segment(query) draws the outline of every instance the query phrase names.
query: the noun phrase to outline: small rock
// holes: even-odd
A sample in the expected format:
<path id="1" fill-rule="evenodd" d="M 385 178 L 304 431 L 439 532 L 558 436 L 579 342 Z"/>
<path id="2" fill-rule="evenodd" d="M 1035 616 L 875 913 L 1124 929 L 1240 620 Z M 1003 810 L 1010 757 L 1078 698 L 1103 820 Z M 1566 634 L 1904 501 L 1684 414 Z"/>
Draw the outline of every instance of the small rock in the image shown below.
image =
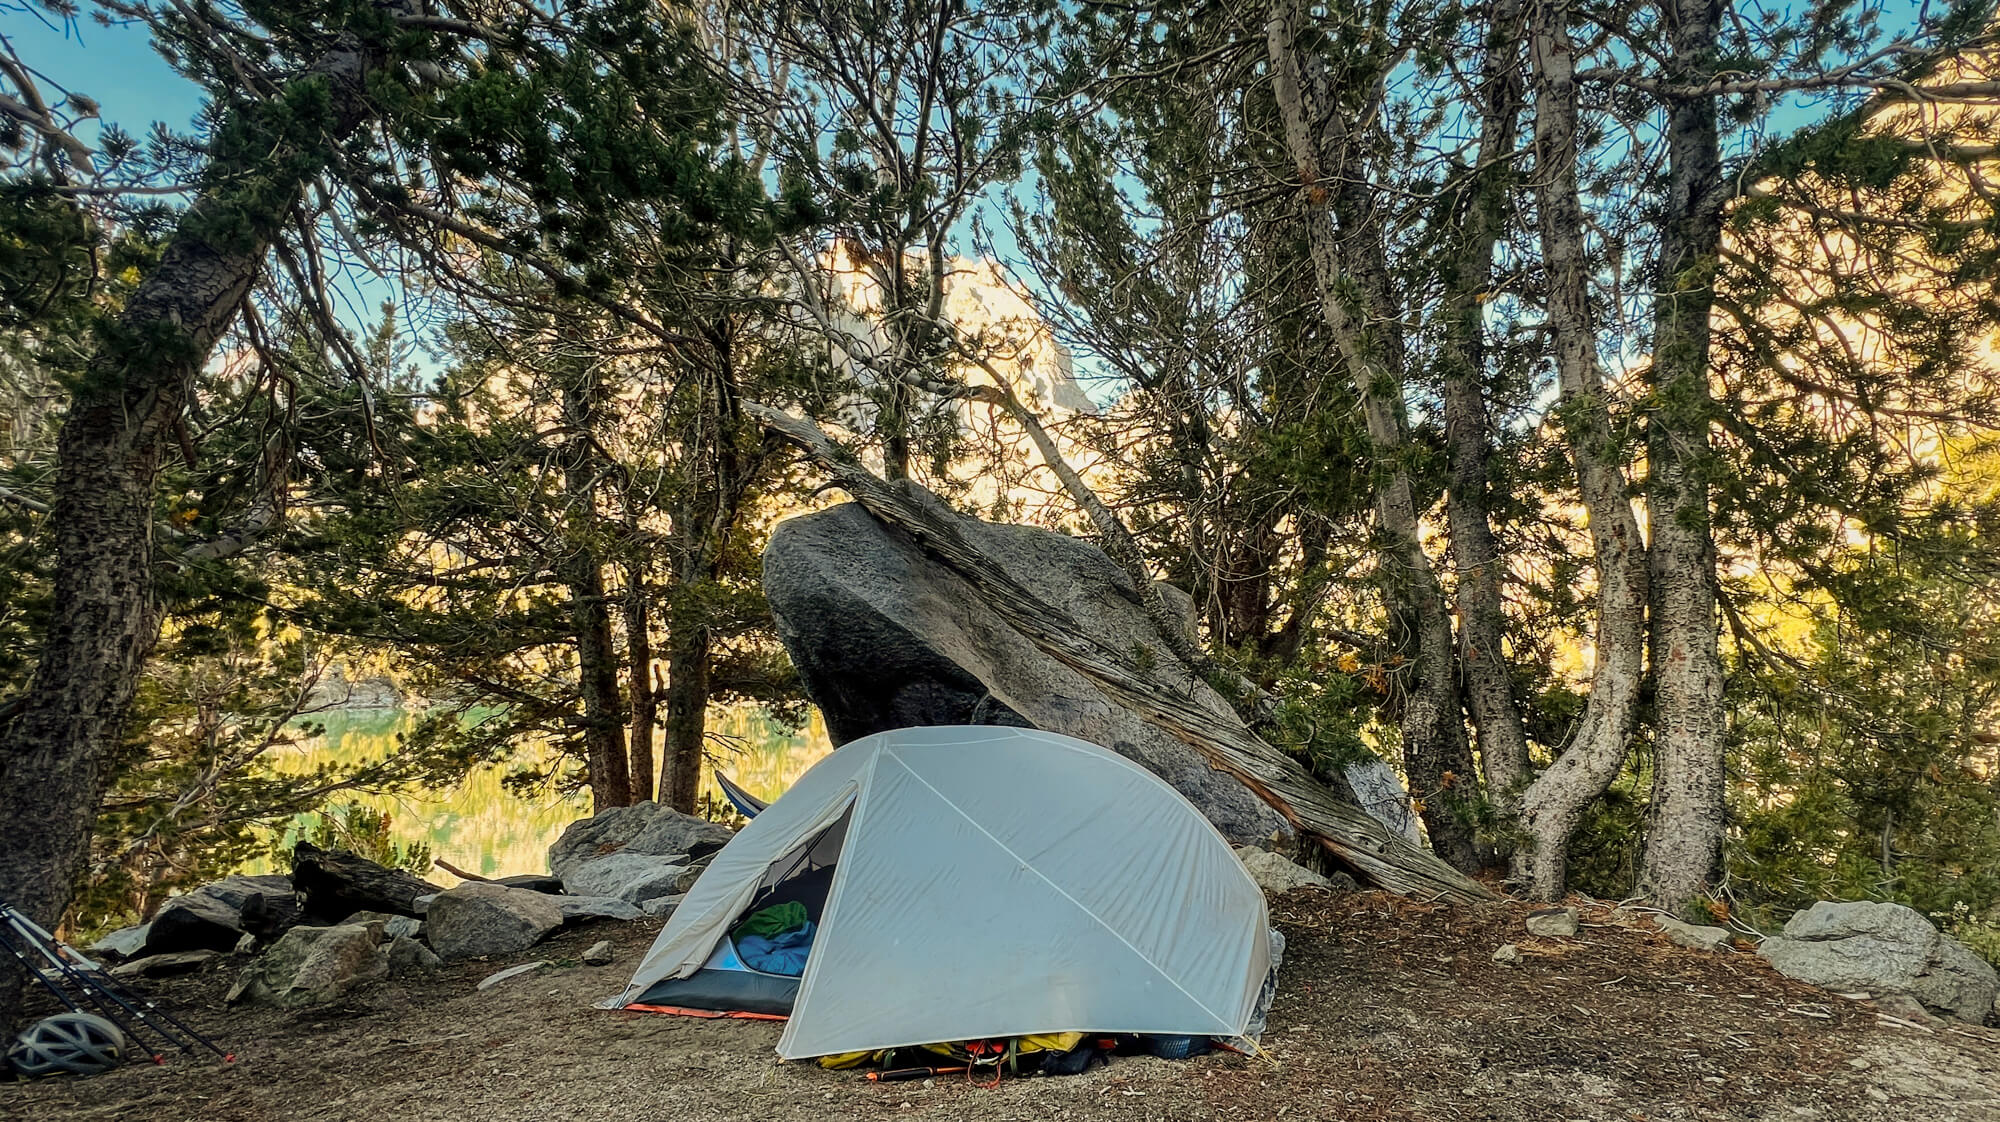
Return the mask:
<path id="1" fill-rule="evenodd" d="M 1325 877 L 1310 871 L 1280 855 L 1258 847 L 1240 846 L 1234 850 L 1252 878 L 1264 892 L 1270 895 L 1277 895 L 1302 887 L 1315 887 L 1333 892 L 1335 886 Z"/>
<path id="2" fill-rule="evenodd" d="M 1654 917 L 1655 926 L 1674 944 L 1686 948 L 1707 951 L 1716 951 L 1729 947 L 1731 940 L 1730 932 L 1722 927 L 1688 924 L 1665 914 Z"/>
<path id="3" fill-rule="evenodd" d="M 1516 965 L 1522 960 L 1522 953 L 1516 944 L 1508 943 L 1500 946 L 1493 952 L 1492 960 L 1503 965 Z"/>
<path id="4" fill-rule="evenodd" d="M 662 918 L 670 916 L 684 897 L 681 893 L 656 897 L 644 901 L 641 905 L 641 910 L 647 917 Z"/>
<path id="5" fill-rule="evenodd" d="M 437 899 L 438 893 L 429 893 L 414 897 L 412 901 L 412 914 L 417 917 L 426 917 L 429 905 Z"/>
<path id="6" fill-rule="evenodd" d="M 431 971 L 443 967 L 443 961 L 428 948 L 414 938 L 406 936 L 397 936 L 383 949 L 391 974 L 397 976 L 413 972 Z"/>
<path id="7" fill-rule="evenodd" d="M 481 980 L 477 985 L 478 991 L 485 991 L 508 980 L 540 969 L 552 965 L 548 960 L 538 960 L 533 962 L 522 964 L 499 971 Z"/>
<path id="8" fill-rule="evenodd" d="M 1847 1065 L 1851 1068 L 1858 1071 L 1865 1071 L 1870 1069 L 1872 1065 L 1869 1061 L 1863 1058 L 1855 1057 L 1846 1061 Z"/>
<path id="9" fill-rule="evenodd" d="M 252 955 L 256 952 L 258 940 L 256 935 L 246 932 L 239 940 L 232 953 L 240 955 Z"/>
<path id="10" fill-rule="evenodd" d="M 371 911 L 359 911 L 347 917 L 341 922 L 345 925 L 363 925 L 378 930 L 378 941 L 388 941 L 398 937 L 419 938 L 423 931 L 423 921 L 415 917 Z"/>
<path id="11" fill-rule="evenodd" d="M 565 895 L 552 897 L 563 915 L 565 924 L 570 925 L 601 919 L 609 919 L 627 921 L 639 918 L 644 914 L 639 906 L 616 897 L 582 896 L 571 896 Z"/>
<path id="12" fill-rule="evenodd" d="M 150 927 L 147 923 L 120 929 L 111 933 L 90 946 L 87 950 L 95 957 L 114 957 L 120 959 L 130 959 L 140 954 L 144 948 Z"/>
<path id="13" fill-rule="evenodd" d="M 153 955 L 137 959 L 111 969 L 110 974 L 120 978 L 159 977 L 192 972 L 222 957 L 222 952 L 210 948 Z"/>
<path id="14" fill-rule="evenodd" d="M 1526 919 L 1526 928 L 1530 935 L 1565 938 L 1574 936 L 1578 930 L 1580 913 L 1577 907 L 1562 907 L 1538 910 L 1529 914 Z"/>
<path id="15" fill-rule="evenodd" d="M 615 957 L 609 940 L 602 940 L 594 944 L 583 953 L 582 960 L 586 965 L 597 966 L 610 965 Z"/>
<path id="16" fill-rule="evenodd" d="M 1891 1096 L 1881 1088 L 1872 1085 L 1866 1088 L 1866 1094 L 1872 1100 L 1878 1103 L 1887 1103 L 1891 1100 Z"/>
<path id="17" fill-rule="evenodd" d="M 425 918 L 431 947 L 446 962 L 498 954 L 508 954 L 528 949 L 562 924 L 564 917 L 553 896 L 482 882 L 467 882 L 440 894 L 430 905 Z"/>

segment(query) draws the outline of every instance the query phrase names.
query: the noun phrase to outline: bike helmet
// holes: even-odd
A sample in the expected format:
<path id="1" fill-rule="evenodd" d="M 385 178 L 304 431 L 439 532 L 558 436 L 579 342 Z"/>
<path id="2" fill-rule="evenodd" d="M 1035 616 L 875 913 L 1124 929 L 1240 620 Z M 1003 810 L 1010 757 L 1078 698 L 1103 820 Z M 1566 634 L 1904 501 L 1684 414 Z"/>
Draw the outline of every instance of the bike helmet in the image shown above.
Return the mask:
<path id="1" fill-rule="evenodd" d="M 128 1046 L 123 1032 L 109 1020 L 92 1014 L 71 1012 L 51 1016 L 37 1022 L 19 1034 L 7 1051 L 6 1058 L 15 1071 L 26 1077 L 37 1077 L 61 1073 L 89 1075 L 108 1071 L 122 1062 Z"/>

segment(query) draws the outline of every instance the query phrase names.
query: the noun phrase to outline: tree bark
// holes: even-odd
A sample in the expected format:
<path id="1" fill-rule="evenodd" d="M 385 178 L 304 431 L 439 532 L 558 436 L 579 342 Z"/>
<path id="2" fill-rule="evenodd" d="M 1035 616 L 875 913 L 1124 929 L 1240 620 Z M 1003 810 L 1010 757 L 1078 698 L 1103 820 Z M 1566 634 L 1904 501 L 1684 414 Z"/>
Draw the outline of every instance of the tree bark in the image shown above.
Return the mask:
<path id="1" fill-rule="evenodd" d="M 1080 633 L 1072 621 L 1009 576 L 1006 571 L 903 489 L 872 475 L 810 423 L 748 400 L 741 405 L 746 414 L 807 450 L 825 471 L 875 517 L 910 534 L 928 554 L 974 587 L 985 603 L 1038 648 L 1090 680 L 1113 703 L 1123 705 L 1196 749 L 1215 767 L 1232 775 L 1364 881 L 1414 896 L 1471 901 L 1491 899 L 1493 894 L 1437 857 L 1409 844 L 1354 805 L 1340 801 L 1299 763 L 1234 721 L 1223 722 L 1179 691 L 1159 684 L 1156 673 L 1133 665 L 1130 654 L 1110 649 Z"/>
<path id="2" fill-rule="evenodd" d="M 1719 864 L 1724 826 L 1724 716 L 1715 559 L 1705 481 L 1713 407 L 1709 382 L 1710 325 L 1724 201 L 1715 97 L 1677 97 L 1668 104 L 1668 186 L 1654 314 L 1653 411 L 1649 418 L 1647 498 L 1651 517 L 1651 663 L 1655 686 L 1655 774 L 1639 889 L 1662 906 L 1677 908 L 1706 889 Z M 1717 0 L 1667 0 L 1661 6 L 1671 48 L 1667 78 L 1676 85 L 1697 85 L 1716 66 Z"/>
<path id="3" fill-rule="evenodd" d="M 654 741 L 658 704 L 652 681 L 653 655 L 650 632 L 650 612 L 645 598 L 644 567 L 636 561 L 625 566 L 627 587 L 622 602 L 626 635 L 630 718 L 628 744 L 629 758 L 629 783 L 634 802 L 655 797 Z"/>
<path id="4" fill-rule="evenodd" d="M 301 114 L 278 124 L 237 119 L 236 158 L 217 160 L 204 173 L 202 187 L 156 264 L 139 283 L 75 391 L 59 436 L 51 518 L 56 559 L 51 620 L 27 691 L 0 730 L 0 895 L 51 930 L 58 925 L 87 859 L 91 828 L 106 778 L 105 764 L 119 743 L 143 666 L 158 639 L 163 613 L 154 586 L 153 504 L 162 457 L 209 355 L 238 312 L 280 227 L 308 181 L 326 167 L 330 149 L 361 127 L 373 111 L 364 92 L 366 78 L 384 59 L 379 47 L 345 33 L 290 88 L 322 87 L 325 99 L 293 98 Z M 0 1029 L 15 1019 L 17 994 L 0 985 Z"/>
<path id="5" fill-rule="evenodd" d="M 577 646 L 582 717 L 588 775 L 594 812 L 632 803 L 633 797 L 624 734 L 624 713 L 618 690 L 618 665 L 601 562 L 593 541 L 599 530 L 597 504 L 598 459 L 594 436 L 596 409 L 594 387 L 572 383 L 563 387 L 565 421 L 572 433 L 564 449 L 565 490 L 570 509 L 565 555 L 559 567 L 569 588 L 571 625 Z"/>
<path id="6" fill-rule="evenodd" d="M 705 748 L 706 713 L 710 692 L 710 631 L 701 620 L 690 618 L 693 613 L 676 613 L 670 627 L 666 696 L 665 743 L 660 801 L 677 810 L 692 813 L 695 809 Z"/>
<path id="7" fill-rule="evenodd" d="M 1585 812 L 1617 776 L 1637 720 L 1646 644 L 1647 553 L 1628 493 L 1628 485 L 1606 401 L 1604 379 L 1598 360 L 1578 178 L 1577 96 L 1567 0 L 1532 0 L 1529 27 L 1530 66 L 1535 102 L 1535 176 L 1541 240 L 1548 288 L 1547 313 L 1555 351 L 1560 397 L 1556 415 L 1571 452 L 1591 537 L 1598 586 L 1591 685 L 1581 725 L 1569 747 L 1533 782 L 1522 798 L 1521 821 L 1533 844 L 1516 858 L 1514 875 L 1534 898 L 1554 901 L 1565 891 L 1569 843 Z"/>
<path id="8" fill-rule="evenodd" d="M 1483 302 L 1493 283 L 1494 252 L 1505 225 L 1523 95 L 1520 67 L 1521 3 L 1517 0 L 1501 0 L 1491 14 L 1481 78 L 1481 133 L 1476 166 L 1467 176 L 1457 268 L 1450 273 L 1443 366 L 1444 412 L 1449 463 L 1447 518 L 1457 579 L 1458 651 L 1468 709 L 1472 715 L 1487 793 L 1503 820 L 1512 818 L 1530 774 L 1526 735 L 1502 645 L 1505 624 L 1502 589 L 1506 573 L 1494 534 L 1488 498 L 1492 438 L 1484 385 L 1487 370 Z"/>
<path id="9" fill-rule="evenodd" d="M 1414 485 L 1407 464 L 1407 421 L 1404 400 L 1406 350 L 1387 269 L 1383 234 L 1353 141 L 1316 60 L 1296 49 L 1302 22 L 1295 0 L 1275 0 L 1265 32 L 1289 152 L 1298 167 L 1301 202 L 1315 218 L 1307 223 L 1322 313 L 1349 373 L 1357 382 L 1373 453 L 1378 550 L 1395 641 L 1411 664 L 1411 683 L 1399 705 L 1405 769 L 1434 851 L 1455 867 L 1469 872 L 1485 864 L 1470 828 L 1455 811 L 1460 796 L 1452 788 L 1475 783 L 1457 676 L 1452 626 L 1440 584 L 1420 537 Z"/>

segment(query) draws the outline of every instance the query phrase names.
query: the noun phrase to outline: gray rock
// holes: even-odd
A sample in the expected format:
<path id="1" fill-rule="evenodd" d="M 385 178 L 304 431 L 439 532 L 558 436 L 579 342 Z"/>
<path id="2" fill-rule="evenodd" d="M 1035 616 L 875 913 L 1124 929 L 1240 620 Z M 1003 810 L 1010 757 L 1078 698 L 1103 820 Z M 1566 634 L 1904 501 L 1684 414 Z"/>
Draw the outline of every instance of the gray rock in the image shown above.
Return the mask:
<path id="1" fill-rule="evenodd" d="M 609 919 L 627 921 L 639 918 L 644 914 L 640 907 L 628 901 L 615 897 L 566 895 L 554 898 L 566 924 L 576 924 L 601 919 Z"/>
<path id="2" fill-rule="evenodd" d="M 677 877 L 671 887 L 672 892 L 678 894 L 684 894 L 691 890 L 694 885 L 707 868 L 707 861 L 690 866 Z"/>
<path id="3" fill-rule="evenodd" d="M 87 948 L 92 957 L 110 957 L 120 959 L 130 959 L 137 956 L 143 951 L 150 927 L 147 923 L 120 929 L 107 935 Z"/>
<path id="4" fill-rule="evenodd" d="M 511 979 L 537 971 L 553 964 L 546 960 L 538 961 L 522 964 L 499 971 L 481 980 L 477 985 L 477 990 L 484 991 Z"/>
<path id="5" fill-rule="evenodd" d="M 851 503 L 781 522 L 764 553 L 764 587 L 782 639 L 812 700 L 820 707 L 835 746 L 892 728 L 952 724 L 1022 724 L 1078 737 L 1110 748 L 1154 772 L 1186 796 L 1234 843 L 1288 842 L 1293 831 L 1274 811 L 1188 746 L 1108 698 L 1079 674 L 1049 657 L 993 612 L 960 578 L 927 557 L 915 543 Z M 900 484 L 952 522 L 964 537 L 1093 638 L 1116 651 L 1146 651 L 1157 676 L 1218 722 L 1240 724 L 1227 702 L 1176 659 L 1143 608 L 1130 578 L 1099 549 L 1073 537 L 1036 528 L 988 523 L 953 512 L 920 486 Z"/>
<path id="6" fill-rule="evenodd" d="M 437 897 L 438 893 L 429 893 L 416 896 L 412 901 L 412 914 L 417 917 L 425 917 L 430 905 Z"/>
<path id="7" fill-rule="evenodd" d="M 1508 943 L 1500 946 L 1492 953 L 1493 962 L 1509 966 L 1517 964 L 1521 961 L 1522 955 L 1519 948 L 1516 944 Z"/>
<path id="8" fill-rule="evenodd" d="M 222 952 L 211 949 L 198 949 L 145 956 L 112 968 L 110 972 L 113 976 L 122 978 L 159 977 L 193 972 L 223 957 Z"/>
<path id="9" fill-rule="evenodd" d="M 607 939 L 594 944 L 584 952 L 581 959 L 584 964 L 595 966 L 603 966 L 611 964 L 614 959 L 614 955 L 611 944 Z"/>
<path id="10" fill-rule="evenodd" d="M 1538 910 L 1530 913 L 1526 918 L 1525 926 L 1529 934 L 1544 937 L 1566 938 L 1574 936 L 1578 930 L 1580 915 L 1579 909 L 1572 907 L 1560 907 Z"/>
<path id="11" fill-rule="evenodd" d="M 341 924 L 370 926 L 377 929 L 378 942 L 392 940 L 398 937 L 419 938 L 423 932 L 423 920 L 415 917 L 370 911 L 359 911 L 343 919 Z"/>
<path id="12" fill-rule="evenodd" d="M 1820 902 L 1792 917 L 1781 936 L 1764 939 L 1757 952 L 1784 975 L 1840 992 L 1858 992 L 1881 996 L 1905 993 L 1937 1012 L 1975 1023 L 1981 1022 L 2000 991 L 2000 975 L 1957 941 L 1941 934 L 1924 916 L 1900 904 L 1865 902 Z"/>
<path id="13" fill-rule="evenodd" d="M 663 918 L 670 916 L 684 897 L 679 894 L 657 896 L 641 903 L 641 911 L 648 917 Z"/>
<path id="14" fill-rule="evenodd" d="M 1716 951 L 1730 946 L 1732 936 L 1728 930 L 1720 927 L 1685 923 L 1670 916 L 1659 915 L 1653 917 L 1655 925 L 1673 944 L 1687 948 L 1706 951 Z"/>
<path id="15" fill-rule="evenodd" d="M 1257 847 L 1239 846 L 1235 851 L 1252 878 L 1264 892 L 1270 895 L 1279 895 L 1297 888 L 1314 887 L 1332 891 L 1335 887 L 1327 878 L 1304 868 L 1280 855 Z"/>
<path id="16" fill-rule="evenodd" d="M 549 850 L 550 870 L 571 894 L 594 894 L 571 878 L 572 869 L 617 853 L 654 856 L 687 855 L 698 847 L 710 852 L 724 844 L 734 835 L 727 827 L 685 814 L 651 801 L 609 809 L 570 824 Z"/>
<path id="17" fill-rule="evenodd" d="M 1897 993 L 1872 999 L 1871 1004 L 1881 1012 L 1902 1020 L 1929 1027 L 1941 1025 L 1942 1021 L 1928 1010 L 1923 1002 L 1910 995 Z"/>
<path id="18" fill-rule="evenodd" d="M 400 976 L 415 972 L 433 971 L 443 966 L 443 961 L 428 948 L 414 938 L 406 936 L 397 936 L 383 949 L 391 975 Z"/>
<path id="19" fill-rule="evenodd" d="M 338 925 L 329 927 L 295 927 L 285 933 L 265 954 L 246 967 L 226 999 L 231 1002 L 243 1001 L 289 1007 L 327 1003 L 338 999 L 358 986 L 390 975 L 388 957 L 378 952 L 374 933 L 363 925 Z"/>
<path id="20" fill-rule="evenodd" d="M 531 947 L 562 924 L 563 916 L 554 898 L 539 893 L 482 882 L 467 882 L 439 894 L 431 903 L 425 918 L 431 948 L 446 962 L 491 955 L 514 953 Z"/>
<path id="21" fill-rule="evenodd" d="M 277 907 L 293 911 L 293 884 L 283 875 L 232 876 L 171 899 L 161 906 L 149 922 L 144 951 L 150 955 L 197 949 L 232 950 L 246 930 L 243 921 L 243 911 L 253 897 L 266 896 L 276 898 Z"/>
<path id="22" fill-rule="evenodd" d="M 564 880 L 574 895 L 612 897 L 634 903 L 676 891 L 675 885 L 688 866 L 686 855 L 658 856 L 632 852 L 620 852 L 570 866 Z"/>

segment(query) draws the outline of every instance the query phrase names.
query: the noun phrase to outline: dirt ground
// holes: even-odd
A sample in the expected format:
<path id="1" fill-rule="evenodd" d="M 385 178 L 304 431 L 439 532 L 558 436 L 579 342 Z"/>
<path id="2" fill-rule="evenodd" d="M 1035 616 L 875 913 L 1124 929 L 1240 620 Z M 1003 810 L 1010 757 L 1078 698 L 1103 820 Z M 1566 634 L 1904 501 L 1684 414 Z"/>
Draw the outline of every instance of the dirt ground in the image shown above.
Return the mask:
<path id="1" fill-rule="evenodd" d="M 2000 1031 L 1967 1027 L 1903 1028 L 1880 1020 L 1870 1008 L 1779 977 L 1752 954 L 1683 951 L 1653 933 L 1609 924 L 1605 909 L 1588 910 L 1576 939 L 1527 937 L 1522 906 L 1431 907 L 1377 894 L 1332 896 L 1306 889 L 1273 904 L 1289 946 L 1263 1057 L 1212 1055 L 1181 1063 L 1126 1057 L 1074 1079 L 1008 1079 L 990 1090 L 956 1077 L 886 1086 L 774 1057 L 777 1025 L 600 1011 L 590 1003 L 619 989 L 658 924 L 608 924 L 566 932 L 535 951 L 554 966 L 478 993 L 475 983 L 511 961 L 462 963 L 417 982 L 381 984 L 336 1007 L 295 1013 L 223 1006 L 231 970 L 160 982 L 153 989 L 240 1056 L 229 1066 L 178 1056 L 89 1079 L 0 1084 L 0 1119 L 429 1122 L 555 1122 L 562 1119 L 800 1122 L 822 1119 L 1044 1120 L 1389 1119 L 1532 1122 L 1742 1119 L 1839 1122 L 2000 1120 Z M 619 952 L 612 967 L 580 966 L 582 949 L 609 936 Z M 1519 965 L 1496 964 L 1491 952 L 1506 941 L 1520 945 Z"/>

